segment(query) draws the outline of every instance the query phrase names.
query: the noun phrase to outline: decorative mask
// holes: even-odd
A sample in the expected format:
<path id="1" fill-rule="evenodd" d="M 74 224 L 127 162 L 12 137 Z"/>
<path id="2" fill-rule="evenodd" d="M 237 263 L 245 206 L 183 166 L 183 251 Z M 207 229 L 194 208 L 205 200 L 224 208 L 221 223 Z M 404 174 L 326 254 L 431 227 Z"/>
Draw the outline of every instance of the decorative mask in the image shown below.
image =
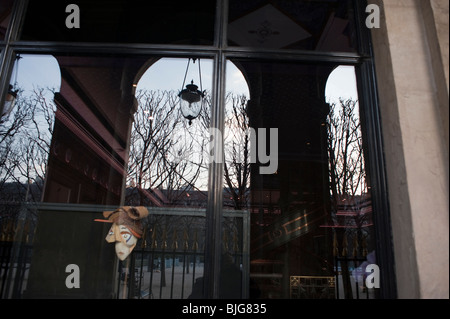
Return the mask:
<path id="1" fill-rule="evenodd" d="M 140 220 L 148 216 L 148 210 L 144 207 L 123 206 L 113 211 L 107 211 L 103 212 L 103 216 L 108 219 L 105 220 L 101 219 L 97 219 L 94 221 L 113 223 L 105 239 L 109 243 L 115 243 L 115 249 L 117 257 L 121 260 L 125 260 L 133 250 L 139 238 L 141 238 L 143 233 L 143 226 Z"/>

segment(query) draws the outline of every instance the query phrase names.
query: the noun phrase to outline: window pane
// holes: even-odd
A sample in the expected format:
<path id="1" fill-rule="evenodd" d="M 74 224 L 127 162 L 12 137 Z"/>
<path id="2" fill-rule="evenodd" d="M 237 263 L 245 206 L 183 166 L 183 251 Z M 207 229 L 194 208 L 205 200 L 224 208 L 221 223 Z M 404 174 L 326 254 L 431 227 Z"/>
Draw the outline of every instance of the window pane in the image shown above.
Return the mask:
<path id="1" fill-rule="evenodd" d="M 15 66 L 11 83 L 17 97 L 14 106 L 0 124 L 1 151 L 0 182 L 0 215 L 2 272 L 0 282 L 4 298 L 78 297 L 99 298 L 187 298 L 192 292 L 195 282 L 203 275 L 205 218 L 207 195 L 207 163 L 202 159 L 209 123 L 199 117 L 190 123 L 181 114 L 178 96 L 186 70 L 187 59 L 177 60 L 163 66 L 164 77 L 160 76 L 159 57 L 45 55 L 21 55 Z M 75 264 L 81 272 L 80 289 L 69 289 L 65 284 L 67 275 L 66 266 Z M 202 89 L 210 95 L 212 62 L 202 61 Z M 121 235 L 127 241 L 136 239 L 135 246 L 130 244 L 124 251 L 113 242 L 121 242 Z M 198 84 L 198 72 L 188 77 Z M 121 219 L 108 218 L 114 211 Z M 127 234 L 119 226 L 131 228 Z M 136 219 L 142 225 L 134 228 Z M 200 62 L 196 60 L 194 71 Z"/>
<path id="2" fill-rule="evenodd" d="M 249 294 L 251 298 L 355 298 L 374 298 L 374 289 L 367 289 L 364 282 L 366 265 L 375 263 L 372 212 L 369 178 L 367 174 L 361 123 L 359 117 L 359 107 L 353 67 L 233 59 L 232 61 L 244 75 L 250 92 L 235 92 L 228 77 L 225 119 L 225 132 L 224 209 L 249 213 L 251 222 L 249 232 L 250 252 Z"/>
<path id="3" fill-rule="evenodd" d="M 205 0 L 193 2 L 182 2 L 170 0 L 150 1 L 126 1 L 122 0 L 108 1 L 77 1 L 78 9 L 69 8 L 66 13 L 67 6 L 73 2 L 67 1 L 30 1 L 25 20 L 22 36 L 22 40 L 51 41 L 99 42 L 138 43 L 169 44 L 210 45 L 213 41 L 215 14 L 215 1 Z"/>
<path id="4" fill-rule="evenodd" d="M 269 1 L 265 0 L 251 1 L 230 0 L 228 28 L 228 45 L 233 46 L 251 47 L 273 49 L 356 52 L 357 48 L 355 40 L 355 27 L 353 21 L 353 1 L 347 0 L 321 1 L 291 0 L 287 1 L 283 0 Z"/>

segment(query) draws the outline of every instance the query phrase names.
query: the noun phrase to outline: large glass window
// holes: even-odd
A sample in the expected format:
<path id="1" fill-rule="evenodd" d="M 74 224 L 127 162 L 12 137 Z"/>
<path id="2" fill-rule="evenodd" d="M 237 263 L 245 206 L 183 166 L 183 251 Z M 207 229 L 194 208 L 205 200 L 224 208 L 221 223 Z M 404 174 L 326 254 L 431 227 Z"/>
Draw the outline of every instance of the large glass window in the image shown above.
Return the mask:
<path id="1" fill-rule="evenodd" d="M 376 298 L 379 290 L 367 286 L 367 265 L 390 268 L 380 253 L 378 222 L 387 216 L 380 203 L 379 167 L 373 152 L 381 152 L 371 119 L 373 89 L 370 76 L 364 78 L 369 58 L 359 59 L 357 43 L 365 43 L 356 29 L 355 0 L 320 1 L 205 1 L 186 3 L 171 1 L 117 1 L 77 1 L 75 7 L 68 1 L 19 1 L 17 14 L 23 14 L 23 26 L 18 18 L 14 29 L 23 31 L 6 43 L 0 72 L 9 85 L 2 84 L 6 99 L 0 125 L 0 298 L 134 298 L 138 299 L 235 298 Z M 7 20 L 9 6 L 1 5 L 0 22 Z"/>

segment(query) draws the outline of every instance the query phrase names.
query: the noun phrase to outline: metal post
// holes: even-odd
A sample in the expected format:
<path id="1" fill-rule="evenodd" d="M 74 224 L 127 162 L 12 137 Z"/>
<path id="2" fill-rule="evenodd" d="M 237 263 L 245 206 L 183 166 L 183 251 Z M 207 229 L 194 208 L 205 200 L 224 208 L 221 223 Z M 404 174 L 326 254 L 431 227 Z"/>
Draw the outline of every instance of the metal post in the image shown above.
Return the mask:
<path id="1" fill-rule="evenodd" d="M 220 284 L 221 243 L 222 223 L 223 207 L 222 209 L 223 187 L 223 159 L 209 163 L 208 198 L 208 204 L 206 214 L 205 255 L 204 284 L 204 298 L 211 299 L 215 299 L 219 298 Z M 224 106 L 225 84 L 225 69 L 226 61 L 225 56 L 221 50 L 226 39 L 225 35 L 226 29 L 224 18 L 227 5 L 227 1 L 218 1 L 216 13 L 216 32 L 215 43 L 220 49 L 214 60 L 213 82 L 212 89 L 213 98 L 210 127 L 223 132 L 224 126 Z M 213 147 L 215 151 L 220 150 L 222 154 L 223 140 L 223 136 L 215 138 Z"/>
<path id="2" fill-rule="evenodd" d="M 7 31 L 5 38 L 6 45 L 0 57 L 0 114 L 3 113 L 4 101 L 6 97 L 7 91 L 6 89 L 9 85 L 9 81 L 11 74 L 13 70 L 15 59 L 15 53 L 13 48 L 11 48 L 11 42 L 17 40 L 19 35 L 23 20 L 26 10 L 28 2 L 27 0 L 19 0 L 14 2 L 12 12 L 11 19 Z"/>

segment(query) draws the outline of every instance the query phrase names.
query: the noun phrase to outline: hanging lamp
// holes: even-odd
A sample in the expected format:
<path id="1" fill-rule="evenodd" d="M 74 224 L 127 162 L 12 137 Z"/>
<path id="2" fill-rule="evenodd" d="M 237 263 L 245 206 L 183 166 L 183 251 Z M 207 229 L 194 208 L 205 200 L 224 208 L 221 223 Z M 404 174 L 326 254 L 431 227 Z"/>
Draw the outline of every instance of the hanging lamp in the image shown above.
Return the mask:
<path id="1" fill-rule="evenodd" d="M 202 89 L 201 73 L 200 60 L 198 60 L 199 71 L 200 91 L 198 85 L 194 84 L 194 82 L 192 79 L 190 84 L 186 85 L 186 87 L 179 92 L 178 96 L 180 99 L 180 107 L 183 117 L 189 121 L 189 125 L 191 125 L 193 120 L 198 117 L 201 111 L 204 101 L 205 93 Z M 185 81 L 189 69 L 191 57 L 188 60 L 185 76 L 183 82 L 182 89 L 185 85 Z M 196 59 L 192 58 L 194 64 Z"/>

